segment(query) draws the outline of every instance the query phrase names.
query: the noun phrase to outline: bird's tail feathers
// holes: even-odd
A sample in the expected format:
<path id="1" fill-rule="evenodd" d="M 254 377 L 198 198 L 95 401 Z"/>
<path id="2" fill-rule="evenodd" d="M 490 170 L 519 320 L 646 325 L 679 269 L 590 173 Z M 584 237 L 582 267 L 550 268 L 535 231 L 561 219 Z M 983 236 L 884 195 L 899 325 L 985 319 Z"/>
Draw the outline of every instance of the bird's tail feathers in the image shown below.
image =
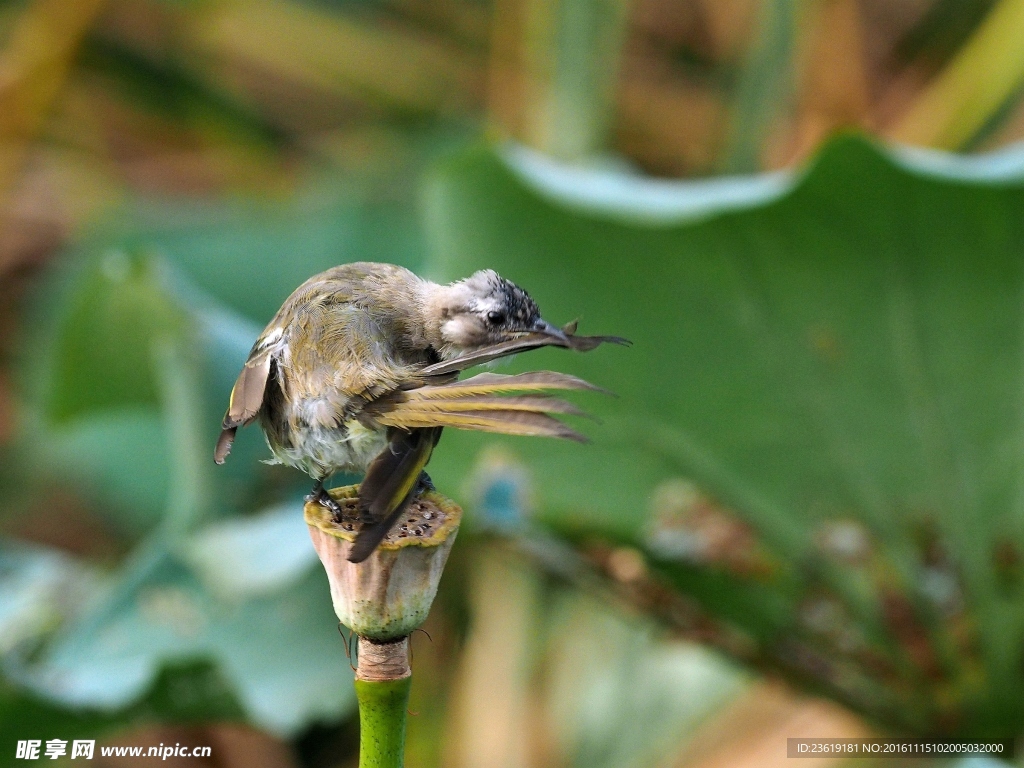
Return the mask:
<path id="1" fill-rule="evenodd" d="M 388 446 L 370 465 L 359 490 L 359 513 L 366 521 L 357 536 L 348 558 L 350 562 L 361 562 L 366 559 L 383 539 L 414 496 L 421 472 L 429 460 L 433 448 L 440 436 L 441 429 L 435 428 L 392 434 Z"/>
<path id="2" fill-rule="evenodd" d="M 380 522 L 365 523 L 357 535 L 347 557 L 350 562 L 359 563 L 367 559 L 383 540 L 411 502 L 415 493 L 415 487 L 402 498 L 397 506 Z"/>

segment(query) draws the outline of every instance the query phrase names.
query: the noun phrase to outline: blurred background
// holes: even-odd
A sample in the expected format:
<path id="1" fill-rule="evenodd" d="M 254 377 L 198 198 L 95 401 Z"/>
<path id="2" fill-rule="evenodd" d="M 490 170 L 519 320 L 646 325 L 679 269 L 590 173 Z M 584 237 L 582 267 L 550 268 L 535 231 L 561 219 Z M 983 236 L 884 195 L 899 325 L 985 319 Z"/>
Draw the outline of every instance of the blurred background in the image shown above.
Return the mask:
<path id="1" fill-rule="evenodd" d="M 506 369 L 551 368 L 579 374 L 619 395 L 579 399 L 597 416 L 588 447 L 447 433 L 430 468 L 439 489 L 463 502 L 468 514 L 425 632 L 412 636 L 414 674 L 407 765 L 499 768 L 783 765 L 786 738 L 899 734 L 1009 738 L 1024 731 L 1024 358 L 1024 25 L 1021 0 L 0 0 L 0 765 L 13 764 L 18 739 L 97 739 L 101 745 L 212 745 L 212 758 L 167 760 L 165 765 L 312 768 L 356 766 L 358 731 L 345 642 L 300 514 L 306 476 L 259 462 L 270 455 L 256 429 L 245 430 L 225 467 L 210 460 L 229 390 L 253 340 L 286 296 L 310 274 L 349 260 L 391 261 L 444 281 L 490 266 L 528 289 L 553 323 L 581 317 L 581 333 L 627 335 L 636 344 L 579 356 L 548 349 L 520 357 Z"/>

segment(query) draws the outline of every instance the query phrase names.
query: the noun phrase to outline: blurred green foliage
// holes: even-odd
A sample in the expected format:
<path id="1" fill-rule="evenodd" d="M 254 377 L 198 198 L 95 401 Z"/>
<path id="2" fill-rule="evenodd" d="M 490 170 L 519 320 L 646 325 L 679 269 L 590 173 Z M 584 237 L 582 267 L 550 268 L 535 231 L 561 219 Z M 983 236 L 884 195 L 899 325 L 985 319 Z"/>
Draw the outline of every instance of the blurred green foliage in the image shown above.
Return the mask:
<path id="1" fill-rule="evenodd" d="M 586 449 L 540 440 L 508 443 L 529 469 L 541 520 L 574 542 L 600 537 L 644 549 L 660 577 L 696 598 L 716 629 L 705 639 L 908 731 L 998 735 L 1018 728 L 1019 653 L 1024 616 L 1013 564 L 1018 555 L 1016 420 L 1021 245 L 1019 155 L 932 171 L 849 137 L 831 144 L 802 179 L 735 181 L 719 215 L 692 186 L 662 200 L 661 221 L 637 221 L 635 201 L 648 192 L 640 180 L 533 165 L 480 148 L 451 159 L 429 178 L 424 201 L 433 255 L 425 270 L 451 279 L 488 265 L 529 287 L 548 316 L 561 323 L 582 312 L 585 331 L 625 333 L 636 345 L 577 357 L 549 350 L 523 357 L 514 366 L 568 369 L 615 391 L 619 398 L 587 402 L 602 419 Z M 119 708 L 139 699 L 166 662 L 213 658 L 250 718 L 289 731 L 319 713 L 339 713 L 351 703 L 342 682 L 324 675 L 340 669 L 329 604 L 312 568 L 297 510 L 264 515 L 237 529 L 201 526 L 209 498 L 173 490 L 238 481 L 205 467 L 228 377 L 182 380 L 188 394 L 176 400 L 167 378 L 190 370 L 189 358 L 233 371 L 246 352 L 243 342 L 224 360 L 222 339 L 258 327 L 199 285 L 211 275 L 191 276 L 188 257 L 127 256 L 112 245 L 64 267 L 67 294 L 39 370 L 40 443 L 54 442 L 64 463 L 95 480 L 104 461 L 111 484 L 95 491 L 121 505 L 160 486 L 168 489 L 164 522 L 141 540 L 104 599 L 77 614 L 42 653 L 26 656 L 17 677 L 65 703 Z M 439 486 L 459 491 L 489 436 L 449 434 L 431 467 Z M 286 292 L 295 280 L 291 261 L 274 271 L 267 258 L 259 275 L 267 293 Z M 196 254 L 211 246 L 194 234 L 190 240 L 164 236 L 164 249 Z M 168 334 L 193 348 L 186 358 L 157 352 Z M 200 413 L 205 425 L 189 439 L 175 439 L 174 432 Z M 261 465 L 232 457 L 237 470 L 255 483 Z M 125 452 L 122 443 L 164 443 L 165 451 Z M 93 363 L 113 358 L 100 384 Z M 280 655 L 311 641 L 307 652 Z"/>

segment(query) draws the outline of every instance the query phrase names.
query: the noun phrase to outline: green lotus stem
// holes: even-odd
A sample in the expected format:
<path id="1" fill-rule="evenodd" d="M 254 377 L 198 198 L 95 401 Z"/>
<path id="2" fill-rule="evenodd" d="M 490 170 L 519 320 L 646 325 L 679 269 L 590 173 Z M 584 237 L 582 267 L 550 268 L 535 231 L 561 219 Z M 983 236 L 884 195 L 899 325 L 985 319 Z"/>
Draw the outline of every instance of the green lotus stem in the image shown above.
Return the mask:
<path id="1" fill-rule="evenodd" d="M 355 689 L 359 708 L 360 736 L 359 768 L 401 768 L 404 763 L 404 752 L 407 710 L 411 686 L 411 676 L 396 680 L 382 681 L 355 680 Z"/>
<path id="2" fill-rule="evenodd" d="M 358 661 L 355 684 L 360 720 L 360 751 L 359 768 L 402 768 L 404 755 L 407 709 L 411 685 L 411 671 L 408 659 L 408 638 L 403 638 L 395 642 L 377 643 L 361 637 L 358 646 Z"/>
<path id="3" fill-rule="evenodd" d="M 407 708 L 411 686 L 411 677 L 392 681 L 354 681 L 359 709 L 360 725 L 360 745 L 359 768 L 399 768 L 403 767 Z"/>

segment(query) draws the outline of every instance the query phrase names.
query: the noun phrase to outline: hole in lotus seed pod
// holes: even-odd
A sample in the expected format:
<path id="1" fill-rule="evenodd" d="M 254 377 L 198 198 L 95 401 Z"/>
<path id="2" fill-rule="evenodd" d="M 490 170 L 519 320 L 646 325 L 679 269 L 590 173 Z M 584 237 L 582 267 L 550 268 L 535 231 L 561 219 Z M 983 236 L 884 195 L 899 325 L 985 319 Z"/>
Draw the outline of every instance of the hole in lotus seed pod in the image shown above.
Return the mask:
<path id="1" fill-rule="evenodd" d="M 384 541 L 394 544 L 402 539 L 420 540 L 431 538 L 437 530 L 441 530 L 448 516 L 446 512 L 434 502 L 420 498 L 412 501 L 405 511 L 405 515 L 401 518 L 385 537 Z M 358 522 L 358 515 L 353 505 L 352 520 Z M 356 525 L 356 531 L 361 527 Z"/>
<path id="2" fill-rule="evenodd" d="M 334 521 L 343 530 L 350 531 L 354 530 L 354 524 L 359 521 L 359 515 L 357 505 L 357 500 L 352 498 L 334 498 L 341 510 L 341 518 Z"/>

